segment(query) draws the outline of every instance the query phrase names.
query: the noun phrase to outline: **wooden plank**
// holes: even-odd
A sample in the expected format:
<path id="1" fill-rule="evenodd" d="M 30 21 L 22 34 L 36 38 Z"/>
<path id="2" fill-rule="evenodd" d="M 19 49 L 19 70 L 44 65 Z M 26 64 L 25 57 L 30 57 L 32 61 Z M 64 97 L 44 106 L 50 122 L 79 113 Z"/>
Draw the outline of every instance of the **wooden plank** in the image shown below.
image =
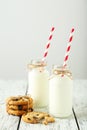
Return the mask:
<path id="1" fill-rule="evenodd" d="M 0 130 L 17 130 L 18 125 L 19 121 L 19 117 L 17 116 L 8 115 L 6 111 L 5 105 L 5 101 L 7 97 L 11 96 L 20 95 L 25 95 L 27 87 L 26 81 L 8 81 L 0 80 Z"/>
<path id="2" fill-rule="evenodd" d="M 19 117 L 17 116 L 8 115 L 6 112 L 5 107 L 5 105 L 0 105 L 0 130 L 17 130 L 17 128 L 19 121 Z"/>
<path id="3" fill-rule="evenodd" d="M 76 80 L 74 83 L 74 110 L 76 114 L 77 119 L 79 126 L 80 130 L 87 130 L 87 80 Z"/>
<path id="4" fill-rule="evenodd" d="M 56 122 L 54 123 L 48 124 L 47 126 L 42 124 L 32 124 L 26 123 L 21 120 L 21 121 L 20 125 L 19 130 L 78 130 L 77 125 L 75 121 L 75 119 L 72 112 L 72 116 L 71 116 L 67 118 L 62 119 L 56 118 L 55 117 Z M 46 109 L 42 109 L 38 110 L 37 108 L 37 111 L 41 111 L 48 112 Z"/>

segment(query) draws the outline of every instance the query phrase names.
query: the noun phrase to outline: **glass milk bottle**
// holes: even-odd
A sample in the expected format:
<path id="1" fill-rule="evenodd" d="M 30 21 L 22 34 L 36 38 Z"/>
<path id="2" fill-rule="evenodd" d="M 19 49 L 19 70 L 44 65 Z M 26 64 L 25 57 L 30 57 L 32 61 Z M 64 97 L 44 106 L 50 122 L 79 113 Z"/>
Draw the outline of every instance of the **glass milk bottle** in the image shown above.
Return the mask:
<path id="1" fill-rule="evenodd" d="M 60 67 L 54 66 L 53 70 L 53 74 L 50 78 L 49 85 L 49 113 L 50 113 L 56 117 L 67 117 L 71 115 L 72 113 L 72 90 L 73 86 L 72 73 L 67 69 L 62 69 L 62 67 Z"/>
<path id="2" fill-rule="evenodd" d="M 46 71 L 46 66 L 47 64 L 45 62 L 41 61 L 35 61 L 33 60 L 28 66 L 29 70 L 28 77 L 28 82 L 29 86 L 28 90 L 28 94 L 30 94 L 34 100 L 34 108 L 46 107 L 48 104 L 48 93 L 49 85 L 49 81 L 48 77 L 49 79 L 49 74 L 47 70 Z"/>

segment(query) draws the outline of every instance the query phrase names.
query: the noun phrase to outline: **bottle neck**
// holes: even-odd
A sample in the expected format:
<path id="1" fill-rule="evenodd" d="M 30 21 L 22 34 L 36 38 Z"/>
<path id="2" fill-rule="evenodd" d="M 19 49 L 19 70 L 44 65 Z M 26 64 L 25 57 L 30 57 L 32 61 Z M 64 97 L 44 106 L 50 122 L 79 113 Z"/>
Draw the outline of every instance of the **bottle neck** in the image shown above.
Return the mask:
<path id="1" fill-rule="evenodd" d="M 67 68 L 57 67 L 55 68 L 53 68 L 53 74 L 56 75 L 61 75 L 61 77 L 65 75 L 72 79 L 72 74 Z"/>
<path id="2" fill-rule="evenodd" d="M 41 61 L 31 61 L 30 65 L 29 63 L 28 66 L 29 70 L 39 70 L 41 72 L 45 70 L 47 64 L 45 62 Z"/>

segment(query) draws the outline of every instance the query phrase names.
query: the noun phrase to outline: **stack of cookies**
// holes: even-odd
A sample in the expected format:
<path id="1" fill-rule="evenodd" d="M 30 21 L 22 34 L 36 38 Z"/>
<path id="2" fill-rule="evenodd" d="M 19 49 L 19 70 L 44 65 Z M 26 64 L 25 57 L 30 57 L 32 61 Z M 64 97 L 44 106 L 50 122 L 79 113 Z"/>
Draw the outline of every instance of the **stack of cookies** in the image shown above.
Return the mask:
<path id="1" fill-rule="evenodd" d="M 33 111 L 33 99 L 29 96 L 18 96 L 14 97 L 9 97 L 6 101 L 6 111 L 9 113 L 7 114 L 17 115 L 15 116 L 20 116 L 27 112 L 29 112 Z"/>

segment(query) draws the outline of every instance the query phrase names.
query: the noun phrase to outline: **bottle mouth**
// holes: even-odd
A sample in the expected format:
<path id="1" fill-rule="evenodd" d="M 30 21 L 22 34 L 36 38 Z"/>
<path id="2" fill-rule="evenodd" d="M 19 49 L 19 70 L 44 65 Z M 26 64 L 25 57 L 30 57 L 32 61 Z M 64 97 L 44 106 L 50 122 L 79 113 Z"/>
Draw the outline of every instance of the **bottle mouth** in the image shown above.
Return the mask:
<path id="1" fill-rule="evenodd" d="M 54 65 L 52 69 L 53 74 L 58 75 L 62 75 L 62 76 L 66 75 L 71 78 L 72 78 L 72 74 L 69 69 L 70 68 L 66 67 Z"/>
<path id="2" fill-rule="evenodd" d="M 53 64 L 52 69 L 59 70 L 63 70 L 64 71 L 69 70 L 69 67 L 65 67 L 56 65 L 54 65 Z"/>
<path id="3" fill-rule="evenodd" d="M 29 70 L 30 69 L 34 68 L 43 67 L 47 66 L 47 62 L 45 62 L 41 60 L 31 60 L 31 61 L 28 65 Z"/>

